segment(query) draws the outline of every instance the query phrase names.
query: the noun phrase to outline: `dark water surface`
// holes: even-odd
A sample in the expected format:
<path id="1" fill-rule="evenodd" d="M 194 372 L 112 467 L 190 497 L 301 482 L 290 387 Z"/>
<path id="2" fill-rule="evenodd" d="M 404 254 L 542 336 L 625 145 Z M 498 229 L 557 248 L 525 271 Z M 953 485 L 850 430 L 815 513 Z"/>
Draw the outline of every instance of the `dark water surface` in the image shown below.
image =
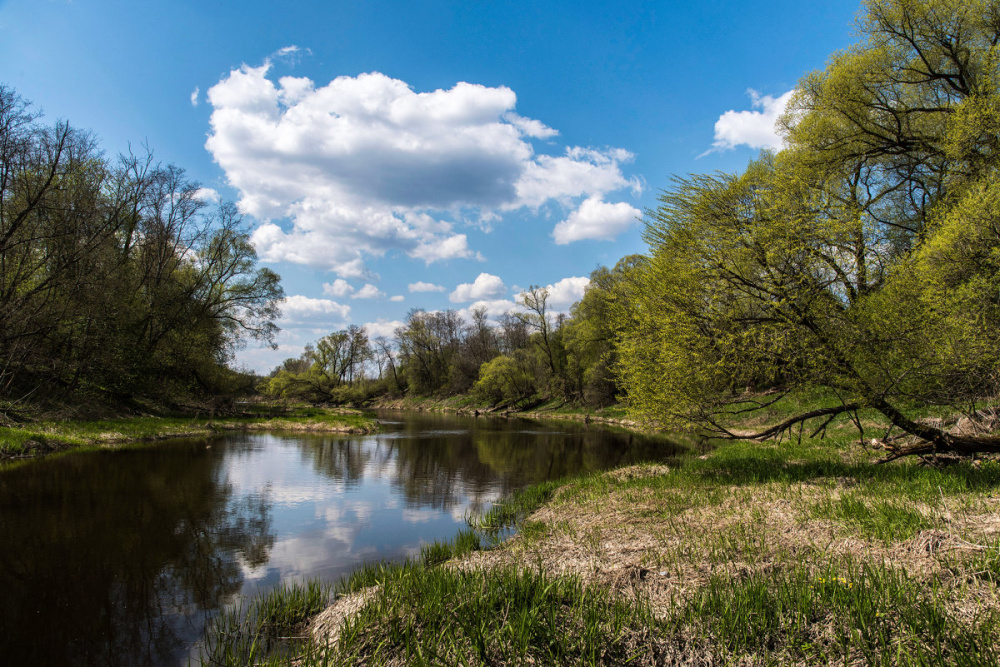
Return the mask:
<path id="1" fill-rule="evenodd" d="M 469 513 L 484 510 L 499 497 L 519 487 L 549 479 L 641 461 L 668 459 L 679 451 L 667 442 L 570 422 L 488 419 L 435 414 L 384 412 L 382 433 L 365 436 L 279 434 L 240 434 L 208 439 L 178 440 L 131 449 L 70 454 L 0 472 L 0 665 L 184 665 L 208 620 L 240 597 L 287 582 L 316 577 L 335 579 L 366 562 L 418 554 L 422 543 L 454 537 Z"/>

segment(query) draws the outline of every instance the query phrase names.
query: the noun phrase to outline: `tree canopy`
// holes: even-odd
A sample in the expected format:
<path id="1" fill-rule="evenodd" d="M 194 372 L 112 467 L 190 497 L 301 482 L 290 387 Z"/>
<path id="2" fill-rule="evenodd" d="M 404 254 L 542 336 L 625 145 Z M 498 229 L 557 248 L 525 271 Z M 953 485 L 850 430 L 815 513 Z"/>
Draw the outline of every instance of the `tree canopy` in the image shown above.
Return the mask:
<path id="1" fill-rule="evenodd" d="M 235 349 L 247 338 L 273 343 L 282 291 L 276 273 L 256 266 L 256 255 L 245 225 L 233 204 L 212 204 L 180 168 L 157 164 L 151 154 L 106 157 L 90 135 L 61 122 L 45 127 L 29 104 L 8 87 L 0 86 L 0 393 L 9 398 L 75 395 L 81 391 L 106 399 L 122 400 L 137 395 L 166 397 L 223 391 L 235 378 L 227 366 Z"/>
<path id="2" fill-rule="evenodd" d="M 998 250 L 996 122 L 1000 2 L 871 0 L 859 24 L 862 41 L 803 79 L 782 122 L 787 147 L 776 154 L 765 153 L 741 174 L 700 175 L 675 180 L 646 219 L 645 239 L 650 247 L 650 258 L 636 274 L 633 299 L 617 307 L 619 363 L 617 367 L 635 412 L 668 423 L 699 424 L 737 438 L 725 425 L 734 414 L 763 406 L 753 390 L 824 386 L 839 395 L 839 406 L 795 417 L 778 428 L 867 406 L 882 412 L 895 426 L 927 442 L 913 450 L 998 451 L 1000 441 L 989 437 L 955 436 L 913 420 L 907 409 L 930 403 L 960 406 L 996 393 L 998 376 Z"/>

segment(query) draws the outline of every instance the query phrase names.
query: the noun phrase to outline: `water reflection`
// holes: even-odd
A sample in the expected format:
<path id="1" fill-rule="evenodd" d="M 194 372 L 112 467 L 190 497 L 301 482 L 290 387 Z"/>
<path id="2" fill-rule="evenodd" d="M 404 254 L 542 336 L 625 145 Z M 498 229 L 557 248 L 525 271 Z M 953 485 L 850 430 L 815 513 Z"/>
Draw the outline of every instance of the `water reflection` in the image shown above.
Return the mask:
<path id="1" fill-rule="evenodd" d="M 133 450 L 72 455 L 0 472 L 0 586 L 5 598 L 0 608 L 0 655 L 11 664 L 148 665 L 184 664 L 207 619 L 236 597 L 295 578 L 342 576 L 366 561 L 414 554 L 423 542 L 453 537 L 468 512 L 480 511 L 500 495 L 529 483 L 640 460 L 659 460 L 676 452 L 667 443 L 577 424 L 461 418 L 442 415 L 386 415 L 383 434 L 345 437 L 262 434 L 237 435 L 206 441 L 180 441 Z"/>
<path id="2" fill-rule="evenodd" d="M 274 535 L 267 497 L 258 494 L 235 498 L 226 482 L 223 456 L 197 441 L 139 451 L 101 452 L 66 457 L 4 472 L 0 477 L 0 582 L 5 601 L 0 606 L 0 653 L 9 664 L 66 665 L 153 665 L 174 663 L 179 648 L 201 631 L 205 615 L 215 610 L 241 588 L 242 576 L 239 561 L 267 562 Z"/>

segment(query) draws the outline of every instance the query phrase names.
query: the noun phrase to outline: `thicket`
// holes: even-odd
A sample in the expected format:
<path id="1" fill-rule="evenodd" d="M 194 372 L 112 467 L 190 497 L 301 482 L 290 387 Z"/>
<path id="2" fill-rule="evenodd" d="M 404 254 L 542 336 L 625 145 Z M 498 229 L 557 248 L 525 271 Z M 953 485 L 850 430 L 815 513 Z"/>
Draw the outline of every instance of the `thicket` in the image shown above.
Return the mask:
<path id="1" fill-rule="evenodd" d="M 191 397 L 224 396 L 251 382 L 228 367 L 235 349 L 248 338 L 272 342 L 282 292 L 277 274 L 256 266 L 256 255 L 241 217 L 231 203 L 212 204 L 198 184 L 187 179 L 182 169 L 157 163 L 151 153 L 105 156 L 93 136 L 64 122 L 44 125 L 30 104 L 9 87 L 0 86 L 0 395 L 7 418 L 16 418 L 20 401 L 127 403 L 140 396 L 173 402 Z"/>

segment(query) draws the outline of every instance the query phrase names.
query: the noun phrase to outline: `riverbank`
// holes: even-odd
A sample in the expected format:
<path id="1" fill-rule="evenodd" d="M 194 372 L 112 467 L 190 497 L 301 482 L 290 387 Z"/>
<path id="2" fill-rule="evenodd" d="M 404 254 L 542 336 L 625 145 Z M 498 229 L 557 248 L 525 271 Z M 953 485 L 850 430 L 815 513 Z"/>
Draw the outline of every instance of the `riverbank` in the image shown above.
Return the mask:
<path id="1" fill-rule="evenodd" d="M 0 462 L 36 458 L 67 450 L 92 447 L 113 447 L 131 443 L 155 441 L 172 438 L 207 436 L 227 431 L 254 430 L 341 433 L 374 433 L 378 428 L 376 421 L 359 410 L 343 408 L 330 409 L 316 408 L 273 409 L 267 406 L 255 406 L 243 414 L 228 416 L 212 416 L 201 414 L 190 416 L 143 416 L 98 420 L 43 420 L 21 425 L 0 427 Z"/>
<path id="2" fill-rule="evenodd" d="M 876 453 L 861 445 L 855 422 L 846 419 L 829 424 L 825 438 L 759 443 L 727 443 L 702 456 L 692 455 L 673 467 L 640 465 L 533 488 L 498 506 L 452 545 L 428 545 L 421 557 L 401 564 L 368 568 L 335 586 L 335 603 L 317 616 L 319 605 L 287 627 L 313 637 L 297 664 L 608 664 L 764 665 L 843 664 L 987 665 L 1000 663 L 1000 464 L 989 459 L 929 467 L 917 458 L 878 464 Z M 518 533 L 506 541 L 495 542 L 503 525 L 515 525 Z M 259 649 L 269 631 L 264 623 L 251 643 Z M 280 593 L 269 604 L 281 609 Z"/>
<path id="3" fill-rule="evenodd" d="M 476 399 L 469 394 L 443 398 L 420 397 L 414 398 L 385 398 L 375 401 L 371 407 L 381 409 L 428 411 L 447 412 L 480 416 L 509 417 L 520 417 L 538 419 L 560 419 L 617 426 L 639 431 L 645 430 L 642 424 L 628 417 L 625 407 L 617 404 L 601 408 L 592 408 L 560 400 L 550 400 L 534 404 L 526 408 L 495 407 Z"/>

